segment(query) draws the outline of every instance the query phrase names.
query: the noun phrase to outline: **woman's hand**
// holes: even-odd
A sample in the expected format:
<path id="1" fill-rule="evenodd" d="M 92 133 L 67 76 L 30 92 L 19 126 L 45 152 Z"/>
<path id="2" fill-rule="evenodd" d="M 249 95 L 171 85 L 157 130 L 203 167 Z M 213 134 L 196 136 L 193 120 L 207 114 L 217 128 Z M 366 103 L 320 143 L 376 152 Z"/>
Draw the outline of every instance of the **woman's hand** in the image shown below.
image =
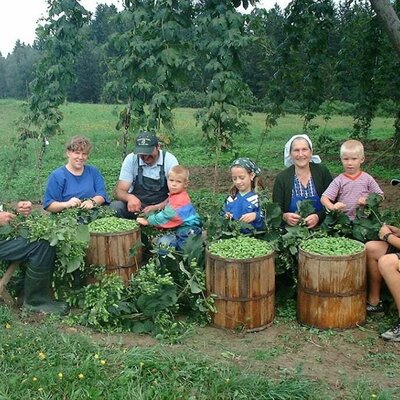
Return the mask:
<path id="1" fill-rule="evenodd" d="M 17 203 L 16 211 L 20 214 L 26 216 L 30 215 L 30 214 L 32 211 L 32 203 L 29 201 L 21 201 Z"/>
<path id="2" fill-rule="evenodd" d="M 81 200 L 79 198 L 73 197 L 71 199 L 66 202 L 65 203 L 66 208 L 70 208 L 79 207 L 81 204 Z"/>
<path id="3" fill-rule="evenodd" d="M 390 225 L 386 225 L 395 236 L 400 237 L 400 229 L 397 227 Z"/>
<path id="4" fill-rule="evenodd" d="M 138 217 L 136 220 L 136 222 L 140 224 L 141 225 L 146 226 L 150 225 L 149 224 L 148 220 L 142 217 Z"/>
<path id="5" fill-rule="evenodd" d="M 95 205 L 94 206 L 94 201 L 92 199 L 88 199 L 86 200 L 81 202 L 80 206 L 78 206 L 82 209 L 88 210 L 92 209 Z"/>
<path id="6" fill-rule="evenodd" d="M 311 214 L 305 218 L 304 221 L 307 227 L 307 228 L 311 229 L 315 227 L 318 224 L 319 220 L 319 216 L 316 214 Z"/>
<path id="7" fill-rule="evenodd" d="M 293 226 L 297 225 L 299 223 L 300 219 L 301 218 L 299 214 L 288 212 L 283 214 L 283 221 L 287 223 L 288 225 Z"/>
<path id="8" fill-rule="evenodd" d="M 254 212 L 250 212 L 252 213 L 247 213 L 242 215 L 240 219 L 241 222 L 248 223 L 248 224 L 252 222 L 256 219 L 256 213 Z"/>
<path id="9" fill-rule="evenodd" d="M 384 223 L 380 229 L 379 234 L 379 239 L 382 240 L 383 240 L 384 235 L 388 234 L 389 233 L 393 233 L 389 226 L 385 224 Z"/>

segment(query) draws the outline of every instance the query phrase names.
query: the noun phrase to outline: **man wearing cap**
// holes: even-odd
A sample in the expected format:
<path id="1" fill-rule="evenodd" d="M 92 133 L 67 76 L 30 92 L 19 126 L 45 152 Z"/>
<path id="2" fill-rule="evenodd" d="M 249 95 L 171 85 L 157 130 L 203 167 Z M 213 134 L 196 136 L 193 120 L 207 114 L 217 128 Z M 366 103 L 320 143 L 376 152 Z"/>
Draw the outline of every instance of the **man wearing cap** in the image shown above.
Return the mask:
<path id="1" fill-rule="evenodd" d="M 178 164 L 176 157 L 168 152 L 161 150 L 158 140 L 155 134 L 151 132 L 142 132 L 137 136 L 134 152 L 127 155 L 122 165 L 118 182 L 115 191 L 115 196 L 117 200 L 112 202 L 110 206 L 115 210 L 120 217 L 125 218 L 133 219 L 138 212 L 142 211 L 146 213 L 159 210 L 163 208 L 166 202 L 168 195 L 167 176 L 171 168 Z"/>

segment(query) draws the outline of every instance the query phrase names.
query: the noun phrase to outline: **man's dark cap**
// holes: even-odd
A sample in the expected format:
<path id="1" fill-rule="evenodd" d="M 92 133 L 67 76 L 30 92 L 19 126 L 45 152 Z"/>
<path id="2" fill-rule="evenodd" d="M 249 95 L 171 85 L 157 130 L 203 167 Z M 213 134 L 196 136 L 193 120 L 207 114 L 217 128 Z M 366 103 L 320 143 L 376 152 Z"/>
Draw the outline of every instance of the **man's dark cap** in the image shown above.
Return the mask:
<path id="1" fill-rule="evenodd" d="M 154 133 L 150 132 L 141 132 L 137 137 L 135 146 L 134 151 L 135 154 L 139 154 L 148 155 L 152 154 L 154 147 L 158 145 L 158 141 L 157 137 Z"/>

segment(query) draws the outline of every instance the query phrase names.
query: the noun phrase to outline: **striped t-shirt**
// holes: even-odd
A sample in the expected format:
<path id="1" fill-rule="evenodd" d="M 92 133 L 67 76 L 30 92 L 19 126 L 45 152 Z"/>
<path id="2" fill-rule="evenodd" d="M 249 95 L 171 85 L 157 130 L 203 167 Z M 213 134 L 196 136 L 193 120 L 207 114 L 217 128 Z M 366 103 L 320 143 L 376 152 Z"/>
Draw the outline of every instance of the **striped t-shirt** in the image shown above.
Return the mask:
<path id="1" fill-rule="evenodd" d="M 356 211 L 359 205 L 358 202 L 359 198 L 364 197 L 368 197 L 369 194 L 374 193 L 383 196 L 383 192 L 375 180 L 368 174 L 362 171 L 358 175 L 352 176 L 343 173 L 336 177 L 322 195 L 327 197 L 332 203 L 341 202 L 347 205 L 343 211 L 352 220 L 354 220 L 356 215 Z"/>

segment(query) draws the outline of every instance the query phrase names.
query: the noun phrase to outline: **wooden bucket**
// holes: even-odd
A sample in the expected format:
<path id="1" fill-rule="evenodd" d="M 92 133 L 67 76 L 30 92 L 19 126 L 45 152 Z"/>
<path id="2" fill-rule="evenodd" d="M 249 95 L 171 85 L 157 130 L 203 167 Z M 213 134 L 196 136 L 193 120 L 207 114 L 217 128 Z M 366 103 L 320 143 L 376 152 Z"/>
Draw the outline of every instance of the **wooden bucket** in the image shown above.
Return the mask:
<path id="1" fill-rule="evenodd" d="M 366 254 L 365 249 L 358 253 L 346 256 L 325 256 L 309 253 L 299 249 L 298 282 L 297 311 L 297 319 L 302 324 L 322 329 L 336 328 L 340 329 L 351 328 L 364 323 L 366 319 Z"/>
<path id="2" fill-rule="evenodd" d="M 86 265 L 104 265 L 106 268 L 106 273 L 117 273 L 123 280 L 125 285 L 128 285 L 131 275 L 136 273 L 140 265 L 142 257 L 142 245 L 138 246 L 135 257 L 130 256 L 130 249 L 134 246 L 141 243 L 141 236 L 140 227 L 131 230 L 117 233 L 90 233 L 90 241 L 86 256 Z"/>
<path id="3" fill-rule="evenodd" d="M 213 316 L 213 324 L 218 327 L 228 329 L 242 328 L 249 332 L 263 330 L 272 324 L 275 314 L 275 272 L 274 253 L 255 258 L 239 260 L 225 258 L 214 255 L 206 251 L 206 286 L 208 295 L 215 295 L 215 304 L 217 311 Z"/>

